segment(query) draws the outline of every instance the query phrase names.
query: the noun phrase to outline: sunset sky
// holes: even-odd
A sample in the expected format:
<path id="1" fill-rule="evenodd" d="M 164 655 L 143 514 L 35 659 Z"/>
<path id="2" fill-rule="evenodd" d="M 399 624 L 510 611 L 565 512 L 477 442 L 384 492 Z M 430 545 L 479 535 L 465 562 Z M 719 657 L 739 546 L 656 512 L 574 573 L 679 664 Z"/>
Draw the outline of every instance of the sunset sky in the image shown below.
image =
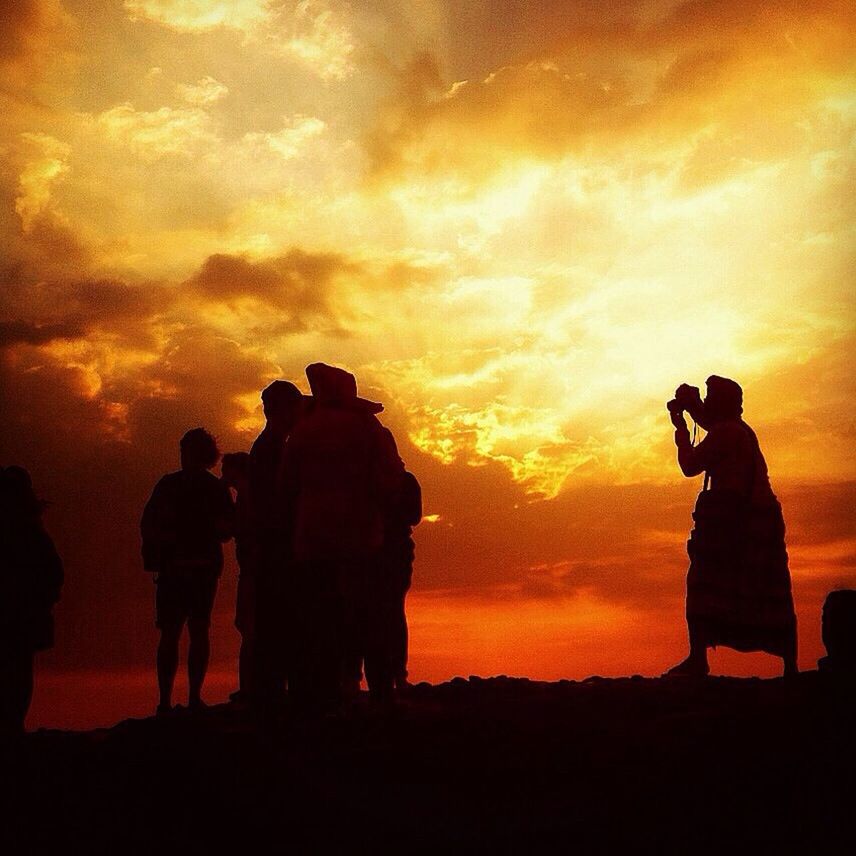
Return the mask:
<path id="1" fill-rule="evenodd" d="M 422 482 L 427 520 L 419 527 L 411 614 L 413 680 L 502 672 L 544 678 L 661 672 L 684 654 L 683 593 L 690 511 L 701 480 L 679 476 L 665 403 L 682 380 L 700 385 L 714 372 L 744 385 L 746 419 L 758 432 L 785 514 L 804 669 L 820 656 L 819 612 L 826 591 L 856 584 L 854 505 L 854 165 L 856 14 L 845 1 L 676 0 L 559 2 L 422 0 L 4 0 L 0 37 L 0 172 L 2 252 L 0 259 L 0 464 L 25 464 L 50 507 L 45 518 L 67 565 L 55 650 L 42 657 L 31 725 L 93 724 L 154 707 L 153 587 L 139 560 L 138 517 L 156 479 L 177 466 L 177 439 L 190 427 L 206 425 L 227 452 L 248 448 L 262 423 L 258 391 L 275 377 L 305 385 L 304 365 L 319 359 L 354 371 L 364 395 L 381 401 L 404 460 Z M 229 564 L 216 610 L 211 699 L 235 689 L 234 568 Z M 773 658 L 716 653 L 713 668 L 735 674 L 775 674 Z"/>

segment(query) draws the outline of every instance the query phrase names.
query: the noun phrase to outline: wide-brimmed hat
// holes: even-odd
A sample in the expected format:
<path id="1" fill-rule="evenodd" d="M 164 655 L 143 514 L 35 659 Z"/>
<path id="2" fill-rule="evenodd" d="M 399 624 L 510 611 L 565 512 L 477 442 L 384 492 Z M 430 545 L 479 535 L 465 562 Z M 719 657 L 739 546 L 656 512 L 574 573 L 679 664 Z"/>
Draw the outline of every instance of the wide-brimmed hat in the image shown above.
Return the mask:
<path id="1" fill-rule="evenodd" d="M 313 363 L 306 367 L 305 371 L 312 393 L 312 397 L 322 405 L 341 405 L 351 406 L 369 413 L 377 414 L 383 410 L 382 404 L 361 398 L 357 395 L 357 386 L 355 376 L 343 369 L 322 363 Z"/>

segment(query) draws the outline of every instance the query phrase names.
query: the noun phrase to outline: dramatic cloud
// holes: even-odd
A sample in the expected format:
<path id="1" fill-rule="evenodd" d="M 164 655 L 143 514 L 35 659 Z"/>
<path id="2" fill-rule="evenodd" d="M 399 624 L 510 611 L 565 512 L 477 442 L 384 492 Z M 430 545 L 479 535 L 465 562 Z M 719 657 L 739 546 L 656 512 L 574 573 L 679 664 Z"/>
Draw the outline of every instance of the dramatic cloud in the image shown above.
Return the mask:
<path id="1" fill-rule="evenodd" d="M 36 150 L 33 159 L 28 161 L 20 175 L 19 184 L 20 195 L 16 199 L 15 209 L 21 219 L 22 227 L 25 233 L 31 231 L 37 218 L 46 210 L 50 202 L 52 187 L 68 169 L 67 160 L 70 150 L 69 146 L 45 134 L 22 134 L 22 140 Z"/>
<path id="2" fill-rule="evenodd" d="M 228 93 L 228 88 L 211 76 L 206 76 L 193 85 L 178 84 L 177 89 L 180 96 L 191 104 L 202 106 L 213 104 L 225 97 Z"/>
<path id="3" fill-rule="evenodd" d="M 242 30 L 251 30 L 271 17 L 269 8 L 272 4 L 267 0 L 223 0 L 219 2 L 208 2 L 208 0 L 125 0 L 124 6 L 133 18 L 147 20 L 181 31 L 198 32 L 222 26 Z"/>
<path id="4" fill-rule="evenodd" d="M 100 127 L 109 138 L 117 142 L 145 161 L 153 160 L 166 155 L 181 155 L 189 157 L 203 149 L 213 139 L 208 124 L 209 120 L 207 114 L 198 109 L 176 109 L 164 107 L 148 112 L 135 110 L 132 104 L 126 103 L 101 113 L 97 118 Z"/>
<path id="5" fill-rule="evenodd" d="M 281 310 L 286 309 L 295 314 L 301 313 L 327 315 L 332 313 L 329 303 L 332 282 L 337 273 L 348 271 L 349 265 L 341 258 L 330 255 L 310 255 L 297 249 L 280 258 L 255 263 L 240 257 L 217 255 L 209 257 L 190 282 L 208 296 L 223 301 L 246 298 L 264 303 Z"/>
<path id="6" fill-rule="evenodd" d="M 288 2 L 274 2 L 270 0 L 229 0 L 225 2 L 209 2 L 205 0 L 125 0 L 124 5 L 132 19 L 150 21 L 180 32 L 202 33 L 219 28 L 231 29 L 242 34 L 243 38 L 262 50 L 273 50 L 310 68 L 323 80 L 343 80 L 355 72 L 351 59 L 355 49 L 351 32 L 343 19 L 347 8 L 345 4 L 332 5 L 322 0 L 303 0 Z"/>

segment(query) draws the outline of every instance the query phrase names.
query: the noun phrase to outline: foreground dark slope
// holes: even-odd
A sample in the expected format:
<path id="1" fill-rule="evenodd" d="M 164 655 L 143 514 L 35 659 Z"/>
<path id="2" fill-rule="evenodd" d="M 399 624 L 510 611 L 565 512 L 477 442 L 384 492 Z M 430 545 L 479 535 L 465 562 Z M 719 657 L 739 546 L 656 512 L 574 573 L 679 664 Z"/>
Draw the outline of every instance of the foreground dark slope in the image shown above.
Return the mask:
<path id="1" fill-rule="evenodd" d="M 284 719 L 269 730 L 259 730 L 228 705 L 198 715 L 124 722 L 109 730 L 87 733 L 39 732 L 15 747 L 3 769 L 11 793 L 4 802 L 3 836 L 16 852 L 131 852 L 190 853 L 211 848 L 235 852 L 312 852 L 343 849 L 395 851 L 587 852 L 854 852 L 854 713 L 852 692 L 808 672 L 795 681 L 602 679 L 548 684 L 508 678 L 457 680 L 438 686 L 419 685 L 396 712 L 381 714 L 362 707 L 348 717 L 309 723 Z"/>

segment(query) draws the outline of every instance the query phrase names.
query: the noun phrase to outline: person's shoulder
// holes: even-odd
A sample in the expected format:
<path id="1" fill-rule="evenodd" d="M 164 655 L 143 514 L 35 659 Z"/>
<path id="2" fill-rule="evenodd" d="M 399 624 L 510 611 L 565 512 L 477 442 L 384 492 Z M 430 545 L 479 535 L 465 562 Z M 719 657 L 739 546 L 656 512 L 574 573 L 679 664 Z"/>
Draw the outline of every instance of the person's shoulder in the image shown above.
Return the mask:
<path id="1" fill-rule="evenodd" d="M 200 475 L 200 484 L 204 484 L 205 488 L 213 492 L 229 494 L 229 488 L 226 486 L 225 482 L 209 470 L 205 470 Z"/>
<path id="2" fill-rule="evenodd" d="M 269 439 L 270 433 L 266 426 L 255 439 L 251 445 L 250 454 L 265 446 Z"/>
<path id="3" fill-rule="evenodd" d="M 181 470 L 169 473 L 162 476 L 155 485 L 154 491 L 157 492 L 170 489 L 179 483 L 182 477 L 182 471 Z"/>
<path id="4" fill-rule="evenodd" d="M 744 432 L 739 421 L 730 419 L 718 422 L 711 426 L 707 433 L 707 437 L 722 438 L 732 438 L 741 436 Z"/>
<path id="5" fill-rule="evenodd" d="M 39 520 L 39 524 L 32 529 L 32 537 L 44 553 L 51 555 L 56 553 L 55 543 L 50 535 Z"/>
<path id="6" fill-rule="evenodd" d="M 261 459 L 266 459 L 268 456 L 275 455 L 284 443 L 284 439 L 272 431 L 265 429 L 258 436 L 253 443 L 250 449 L 250 460 L 257 463 Z"/>

